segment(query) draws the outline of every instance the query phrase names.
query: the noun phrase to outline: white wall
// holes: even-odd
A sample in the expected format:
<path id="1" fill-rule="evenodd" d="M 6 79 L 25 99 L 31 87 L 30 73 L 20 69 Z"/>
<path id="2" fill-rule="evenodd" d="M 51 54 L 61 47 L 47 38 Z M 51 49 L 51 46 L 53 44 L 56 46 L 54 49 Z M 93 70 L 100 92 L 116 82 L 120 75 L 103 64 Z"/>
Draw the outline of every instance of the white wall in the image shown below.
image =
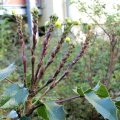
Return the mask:
<path id="1" fill-rule="evenodd" d="M 64 14 L 65 9 L 65 5 L 64 0 L 53 0 L 53 13 L 57 15 L 61 21 L 63 21 L 65 17 L 65 12 Z"/>
<path id="2" fill-rule="evenodd" d="M 65 0 L 42 0 L 42 15 L 40 21 L 41 21 L 41 25 L 43 25 L 48 19 L 49 21 L 49 17 L 54 14 L 58 16 L 61 21 L 65 21 L 64 20 L 66 16 L 66 7 Z"/>
<path id="3" fill-rule="evenodd" d="M 40 24 L 42 25 L 48 20 L 49 20 L 50 15 L 53 14 L 53 0 L 41 0 L 42 8 L 42 15 L 40 19 Z"/>

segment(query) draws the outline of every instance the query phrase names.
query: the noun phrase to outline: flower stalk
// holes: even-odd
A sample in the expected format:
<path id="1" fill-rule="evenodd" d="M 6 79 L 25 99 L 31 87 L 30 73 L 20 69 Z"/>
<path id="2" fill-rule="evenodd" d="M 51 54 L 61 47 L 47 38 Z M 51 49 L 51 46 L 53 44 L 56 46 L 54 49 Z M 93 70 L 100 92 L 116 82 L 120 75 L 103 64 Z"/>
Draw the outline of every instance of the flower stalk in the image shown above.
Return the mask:
<path id="1" fill-rule="evenodd" d="M 31 57 L 32 71 L 31 84 L 31 88 L 33 83 L 34 80 L 34 76 L 35 64 L 35 50 L 37 42 L 37 38 L 38 24 L 38 16 L 39 12 L 38 9 L 34 8 L 31 10 L 31 11 L 33 18 L 33 42 L 31 51 L 32 57 Z"/>
<path id="2" fill-rule="evenodd" d="M 53 27 L 54 29 L 53 25 L 51 25 L 48 30 L 45 36 L 45 38 L 43 42 L 42 50 L 41 54 L 38 65 L 37 64 L 37 69 L 36 69 L 34 83 L 32 84 L 35 84 L 36 83 L 38 74 L 40 69 L 43 64 L 43 58 L 45 57 L 47 48 L 48 47 L 48 43 L 52 32 L 53 32 Z"/>
<path id="3" fill-rule="evenodd" d="M 89 45 L 89 41 L 91 36 L 92 36 L 92 34 L 91 30 L 89 30 L 87 35 L 86 38 L 86 39 L 80 51 L 73 61 L 72 60 L 71 64 L 69 64 L 68 68 L 64 71 L 63 75 L 57 80 L 53 80 L 48 88 L 42 95 L 40 98 L 41 99 L 51 90 L 62 80 L 67 76 L 69 75 L 70 71 L 72 68 L 84 54 L 87 49 Z"/>
<path id="4" fill-rule="evenodd" d="M 45 57 L 49 42 L 52 32 L 54 31 L 55 23 L 58 19 L 59 18 L 55 16 L 51 16 L 50 19 L 50 23 L 48 25 L 48 29 L 45 35 L 45 38 L 42 45 L 42 51 L 40 57 L 39 62 L 36 69 L 34 77 L 34 80 L 32 86 L 32 90 L 35 89 L 36 89 L 38 81 L 38 78 L 39 74 L 43 75 L 45 70 L 43 64 L 43 58 Z"/>
<path id="5" fill-rule="evenodd" d="M 21 48 L 22 58 L 23 67 L 24 75 L 23 82 L 24 80 L 24 86 L 26 86 L 26 79 L 27 65 L 26 61 L 25 48 L 25 43 L 23 35 L 22 27 L 22 23 L 23 17 L 19 15 L 14 14 L 14 16 L 15 16 L 18 28 L 18 32 L 19 40 L 21 44 Z"/>
<path id="6" fill-rule="evenodd" d="M 69 46 L 68 52 L 67 50 L 60 62 L 55 72 L 52 77 L 50 77 L 48 81 L 40 88 L 39 88 L 37 92 L 41 91 L 43 89 L 47 86 L 52 82 L 56 80 L 56 78 L 59 74 L 61 70 L 64 66 L 67 61 L 67 60 L 72 52 L 73 52 L 74 46 L 75 45 L 71 44 Z"/>

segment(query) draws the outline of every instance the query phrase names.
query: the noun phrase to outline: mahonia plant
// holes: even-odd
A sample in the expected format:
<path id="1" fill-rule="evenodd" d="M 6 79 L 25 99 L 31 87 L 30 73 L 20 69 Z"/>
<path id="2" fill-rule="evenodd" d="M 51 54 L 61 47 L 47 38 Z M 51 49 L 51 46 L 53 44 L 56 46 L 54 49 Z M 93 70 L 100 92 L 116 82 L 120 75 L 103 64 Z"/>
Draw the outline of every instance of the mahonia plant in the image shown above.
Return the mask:
<path id="1" fill-rule="evenodd" d="M 25 116 L 29 117 L 33 112 L 35 110 L 40 106 L 42 105 L 42 102 L 38 103 L 33 103 L 33 100 L 36 95 L 40 92 L 41 92 L 41 97 L 40 95 L 39 101 L 43 100 L 47 93 L 55 87 L 56 87 L 59 82 L 63 80 L 64 80 L 65 77 L 69 75 L 70 71 L 73 67 L 84 54 L 87 49 L 89 45 L 90 38 L 92 35 L 93 34 L 91 30 L 88 31 L 85 42 L 84 43 L 78 54 L 71 62 L 66 68 L 61 76 L 57 79 L 58 74 L 59 74 L 67 61 L 75 46 L 71 41 L 70 37 L 68 37 L 69 32 L 70 32 L 72 27 L 80 24 L 80 22 L 78 21 L 72 21 L 71 19 L 67 18 L 64 23 L 64 24 L 61 23 L 57 16 L 50 16 L 50 20 L 47 24 L 47 28 L 44 39 L 42 45 L 39 61 L 36 67 L 35 65 L 36 59 L 35 52 L 37 41 L 38 21 L 38 13 L 39 15 L 38 9 L 35 8 L 31 10 L 31 13 L 33 17 L 33 35 L 32 39 L 31 56 L 31 79 L 29 80 L 26 79 L 26 75 L 27 69 L 25 51 L 25 43 L 22 30 L 22 16 L 15 14 L 14 15 L 16 19 L 18 27 L 18 32 L 19 40 L 21 44 L 22 57 L 24 72 L 24 76 L 23 80 L 24 84 L 24 87 L 28 87 L 29 91 L 29 92 L 26 102 L 25 100 L 25 105 L 24 112 L 22 111 L 20 115 L 19 113 L 20 118 L 21 116 Z M 62 58 L 61 59 L 57 67 L 56 66 L 56 70 L 53 74 L 47 81 L 44 85 L 40 87 L 39 84 L 39 83 L 43 77 L 49 66 L 53 63 L 56 56 L 60 51 L 64 42 L 68 43 L 69 45 L 67 46 L 69 46 L 66 52 Z M 60 40 L 58 40 L 57 44 L 53 50 L 50 54 L 50 56 L 46 64 L 43 64 L 43 61 L 47 53 L 46 54 L 48 46 L 48 45 L 51 39 L 51 36 L 55 29 L 60 29 L 63 25 L 63 29 L 64 29 L 62 34 Z M 30 81 L 30 86 L 27 85 L 27 81 Z M 45 88 L 47 87 L 46 91 L 42 89 L 46 89 Z"/>
<path id="2" fill-rule="evenodd" d="M 62 81 L 63 81 L 65 77 L 69 76 L 70 73 L 73 67 L 81 58 L 85 53 L 87 49 L 89 46 L 90 40 L 93 35 L 93 33 L 91 28 L 90 26 L 86 34 L 86 38 L 79 51 L 72 61 L 66 66 L 64 65 L 67 63 L 70 56 L 74 51 L 75 46 L 72 42 L 71 38 L 69 36 L 70 31 L 73 26 L 80 25 L 80 21 L 72 21 L 71 19 L 67 18 L 63 24 L 59 21 L 58 17 L 54 15 L 50 16 L 50 20 L 47 24 L 46 30 L 39 58 L 38 63 L 37 62 L 35 52 L 37 44 L 38 18 L 39 12 L 37 8 L 31 9 L 31 13 L 33 17 L 33 34 L 32 38 L 31 55 L 31 77 L 29 80 L 26 76 L 28 70 L 27 69 L 27 61 L 25 51 L 25 43 L 22 28 L 22 16 L 18 15 L 14 12 L 14 16 L 15 16 L 18 28 L 18 32 L 19 40 L 21 44 L 21 48 L 22 58 L 24 76 L 23 79 L 23 84 L 25 84 L 21 87 L 16 84 L 12 84 L 8 89 L 8 91 L 14 88 L 16 89 L 16 93 L 11 93 L 12 101 L 16 101 L 11 103 L 11 101 L 3 105 L 3 109 L 11 106 L 17 104 L 17 110 L 12 110 L 8 115 L 8 117 L 13 119 L 16 120 L 18 119 L 23 120 L 29 120 L 34 111 L 38 111 L 39 116 L 46 120 L 65 120 L 65 116 L 63 107 L 60 104 L 70 100 L 82 97 L 86 97 L 87 100 L 95 107 L 97 111 L 103 115 L 104 117 L 109 119 L 107 115 L 106 117 L 103 112 L 99 112 L 98 108 L 94 104 L 98 99 L 100 98 L 96 97 L 96 93 L 101 95 L 100 90 L 105 90 L 105 97 L 108 97 L 108 93 L 106 89 L 103 85 L 99 83 L 95 89 L 90 89 L 86 91 L 83 91 L 80 87 L 75 90 L 78 95 L 64 100 L 56 100 L 47 102 L 45 99 L 46 95 L 53 89 Z M 65 42 L 68 44 L 68 48 L 66 48 L 66 52 L 64 54 L 56 67 L 56 69 L 48 79 L 49 80 L 45 80 L 44 84 L 40 85 L 41 79 L 43 82 L 43 77 L 48 69 L 48 68 L 54 61 L 57 55 L 61 50 L 63 45 Z M 61 36 L 57 42 L 56 46 L 53 49 L 51 53 L 47 53 L 47 51 L 49 44 L 51 40 L 52 34 L 56 29 L 60 29 L 62 28 L 63 30 Z M 16 66 L 12 63 L 10 66 L 1 72 L 0 71 L 0 76 L 4 74 L 4 77 L 0 77 L 0 80 L 7 79 L 5 78 L 15 69 L 12 69 Z M 44 63 L 44 59 L 47 54 L 51 55 L 50 56 L 46 63 Z M 94 99 L 95 98 L 96 101 L 92 100 L 93 99 L 89 97 L 90 93 Z M 110 98 L 108 102 L 111 102 Z M 21 104 L 25 104 L 22 107 Z M 6 72 L 6 77 L 5 75 L 5 70 Z M 115 106 L 112 103 L 113 107 Z M 94 94 L 93 92 L 94 90 L 95 92 Z M 60 75 L 60 77 L 57 76 Z"/>
<path id="3" fill-rule="evenodd" d="M 51 16 L 50 19 L 45 36 L 42 46 L 42 49 L 40 55 L 39 62 L 36 68 L 35 67 L 35 50 L 37 41 L 36 37 L 37 27 L 38 19 L 37 21 L 38 15 L 38 11 L 37 13 L 35 8 L 33 11 L 32 9 L 33 21 L 33 44 L 31 52 L 32 54 L 31 61 L 32 67 L 31 86 L 29 89 L 29 94 L 26 103 L 25 115 L 28 116 L 40 105 L 32 104 L 32 99 L 40 92 L 46 87 L 48 87 L 42 94 L 39 100 L 42 100 L 45 95 L 51 90 L 62 80 L 67 76 L 69 75 L 70 69 L 72 69 L 73 65 L 77 63 L 78 60 L 82 57 L 86 50 L 88 46 L 90 38 L 93 32 L 89 31 L 88 32 L 85 42 L 80 50 L 80 51 L 76 57 L 74 59 L 68 66 L 61 77 L 58 79 L 56 79 L 61 70 L 72 52 L 74 48 L 74 43 L 73 45 L 71 41 L 70 43 L 70 38 L 68 37 L 67 36 L 74 25 L 78 25 L 79 23 L 80 22 L 73 21 L 69 22 L 67 18 L 64 24 L 64 30 L 62 34 L 60 39 L 55 47 L 51 53 L 49 58 L 46 64 L 43 64 L 43 60 L 45 56 L 48 53 L 46 53 L 48 46 L 50 39 L 51 41 L 51 35 L 53 31 L 54 33 L 55 28 L 61 28 L 62 26 L 61 22 L 57 19 L 59 18 L 55 16 Z M 67 42 L 69 45 L 69 47 L 63 58 L 61 58 L 60 62 L 55 72 L 47 81 L 43 86 L 39 87 L 39 83 L 40 81 L 43 77 L 47 69 L 52 63 L 54 60 L 56 56 L 60 51 L 64 42 Z M 24 85 L 26 85 L 26 81 L 24 79 Z M 23 64 L 25 68 L 25 64 L 23 62 Z M 25 60 L 22 57 L 23 61 Z M 23 73 L 26 74 L 26 72 Z M 19 22 L 18 24 L 20 24 Z"/>

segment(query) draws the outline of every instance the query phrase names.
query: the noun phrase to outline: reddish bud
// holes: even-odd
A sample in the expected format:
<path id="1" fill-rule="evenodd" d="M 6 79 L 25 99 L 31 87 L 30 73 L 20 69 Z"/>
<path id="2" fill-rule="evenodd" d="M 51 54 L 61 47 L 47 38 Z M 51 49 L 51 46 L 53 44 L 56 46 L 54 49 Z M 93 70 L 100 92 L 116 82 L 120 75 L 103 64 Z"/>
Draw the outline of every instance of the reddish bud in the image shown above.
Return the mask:
<path id="1" fill-rule="evenodd" d="M 24 68 L 24 73 L 26 73 L 27 66 L 26 65 L 26 56 L 24 54 L 22 57 L 22 60 Z"/>
<path id="2" fill-rule="evenodd" d="M 32 62 L 33 64 L 35 60 L 35 56 L 33 55 L 31 60 Z"/>

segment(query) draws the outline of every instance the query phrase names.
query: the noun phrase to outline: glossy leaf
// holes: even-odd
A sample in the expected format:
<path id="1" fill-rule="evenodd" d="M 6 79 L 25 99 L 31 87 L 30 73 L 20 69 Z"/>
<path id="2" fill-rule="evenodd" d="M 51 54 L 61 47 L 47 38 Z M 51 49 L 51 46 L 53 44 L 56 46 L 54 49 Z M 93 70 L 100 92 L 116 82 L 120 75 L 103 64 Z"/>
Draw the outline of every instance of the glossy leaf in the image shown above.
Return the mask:
<path id="1" fill-rule="evenodd" d="M 73 91 L 81 96 L 85 96 L 84 95 L 82 88 L 78 87 L 79 88 L 75 87 L 77 88 L 73 89 Z"/>
<path id="2" fill-rule="evenodd" d="M 116 107 L 118 108 L 118 109 L 120 113 L 120 97 L 116 97 L 118 98 L 114 99 Z"/>
<path id="3" fill-rule="evenodd" d="M 85 97 L 95 108 L 105 119 L 114 120 L 118 120 L 117 117 L 117 109 L 114 103 L 109 97 L 103 98 L 101 98 L 92 91 L 90 92 L 85 93 Z"/>
<path id="4" fill-rule="evenodd" d="M 27 88 L 21 88 L 15 95 L 14 97 L 16 102 L 19 104 L 21 104 L 25 102 L 27 98 L 28 94 L 28 92 Z"/>
<path id="5" fill-rule="evenodd" d="M 12 97 L 13 96 L 19 91 L 20 87 L 19 88 L 18 84 L 13 84 L 9 86 L 8 87 L 5 91 L 4 94 L 6 96 Z"/>
<path id="6" fill-rule="evenodd" d="M 4 80 L 6 78 L 14 71 L 16 67 L 14 63 L 11 64 L 6 68 L 2 70 L 0 70 L 0 81 Z"/>
<path id="7" fill-rule="evenodd" d="M 47 111 L 45 105 L 44 104 L 37 109 L 38 116 L 42 117 L 44 120 L 49 120 L 47 113 Z"/>
<path id="8" fill-rule="evenodd" d="M 107 89 L 104 85 L 99 82 L 93 89 L 98 96 L 102 98 L 109 97 L 109 94 Z"/>
<path id="9" fill-rule="evenodd" d="M 52 101 L 50 102 L 46 102 L 45 104 L 48 116 L 49 116 L 49 120 L 65 120 L 65 114 L 64 109 L 62 105 L 58 105 L 58 104 Z"/>
<path id="10" fill-rule="evenodd" d="M 8 100 L 5 104 L 0 107 L 1 108 L 5 109 L 8 108 L 13 108 L 19 104 L 15 101 L 16 100 L 12 98 Z"/>
<path id="11" fill-rule="evenodd" d="M 10 97 L 5 96 L 1 96 L 0 105 L 1 108 L 6 102 L 10 100 Z"/>
<path id="12" fill-rule="evenodd" d="M 117 107 L 116 107 L 114 102 L 113 102 L 109 96 L 108 90 L 107 89 L 104 85 L 99 82 L 93 89 L 89 89 L 85 91 L 84 92 L 81 87 L 81 89 L 79 88 L 77 88 L 77 94 L 78 92 L 80 96 L 81 94 L 81 90 L 87 100 L 94 106 L 98 113 L 100 113 L 105 119 L 114 120 L 118 120 L 117 115 Z"/>
<path id="13" fill-rule="evenodd" d="M 13 84 L 9 86 L 6 90 L 3 96 L 5 97 L 5 96 L 9 98 L 6 102 L 6 103 L 1 106 L 1 108 L 7 108 L 16 106 L 20 104 L 23 104 L 26 100 L 28 95 L 28 91 L 27 88 L 21 87 L 20 86 L 16 84 Z"/>

